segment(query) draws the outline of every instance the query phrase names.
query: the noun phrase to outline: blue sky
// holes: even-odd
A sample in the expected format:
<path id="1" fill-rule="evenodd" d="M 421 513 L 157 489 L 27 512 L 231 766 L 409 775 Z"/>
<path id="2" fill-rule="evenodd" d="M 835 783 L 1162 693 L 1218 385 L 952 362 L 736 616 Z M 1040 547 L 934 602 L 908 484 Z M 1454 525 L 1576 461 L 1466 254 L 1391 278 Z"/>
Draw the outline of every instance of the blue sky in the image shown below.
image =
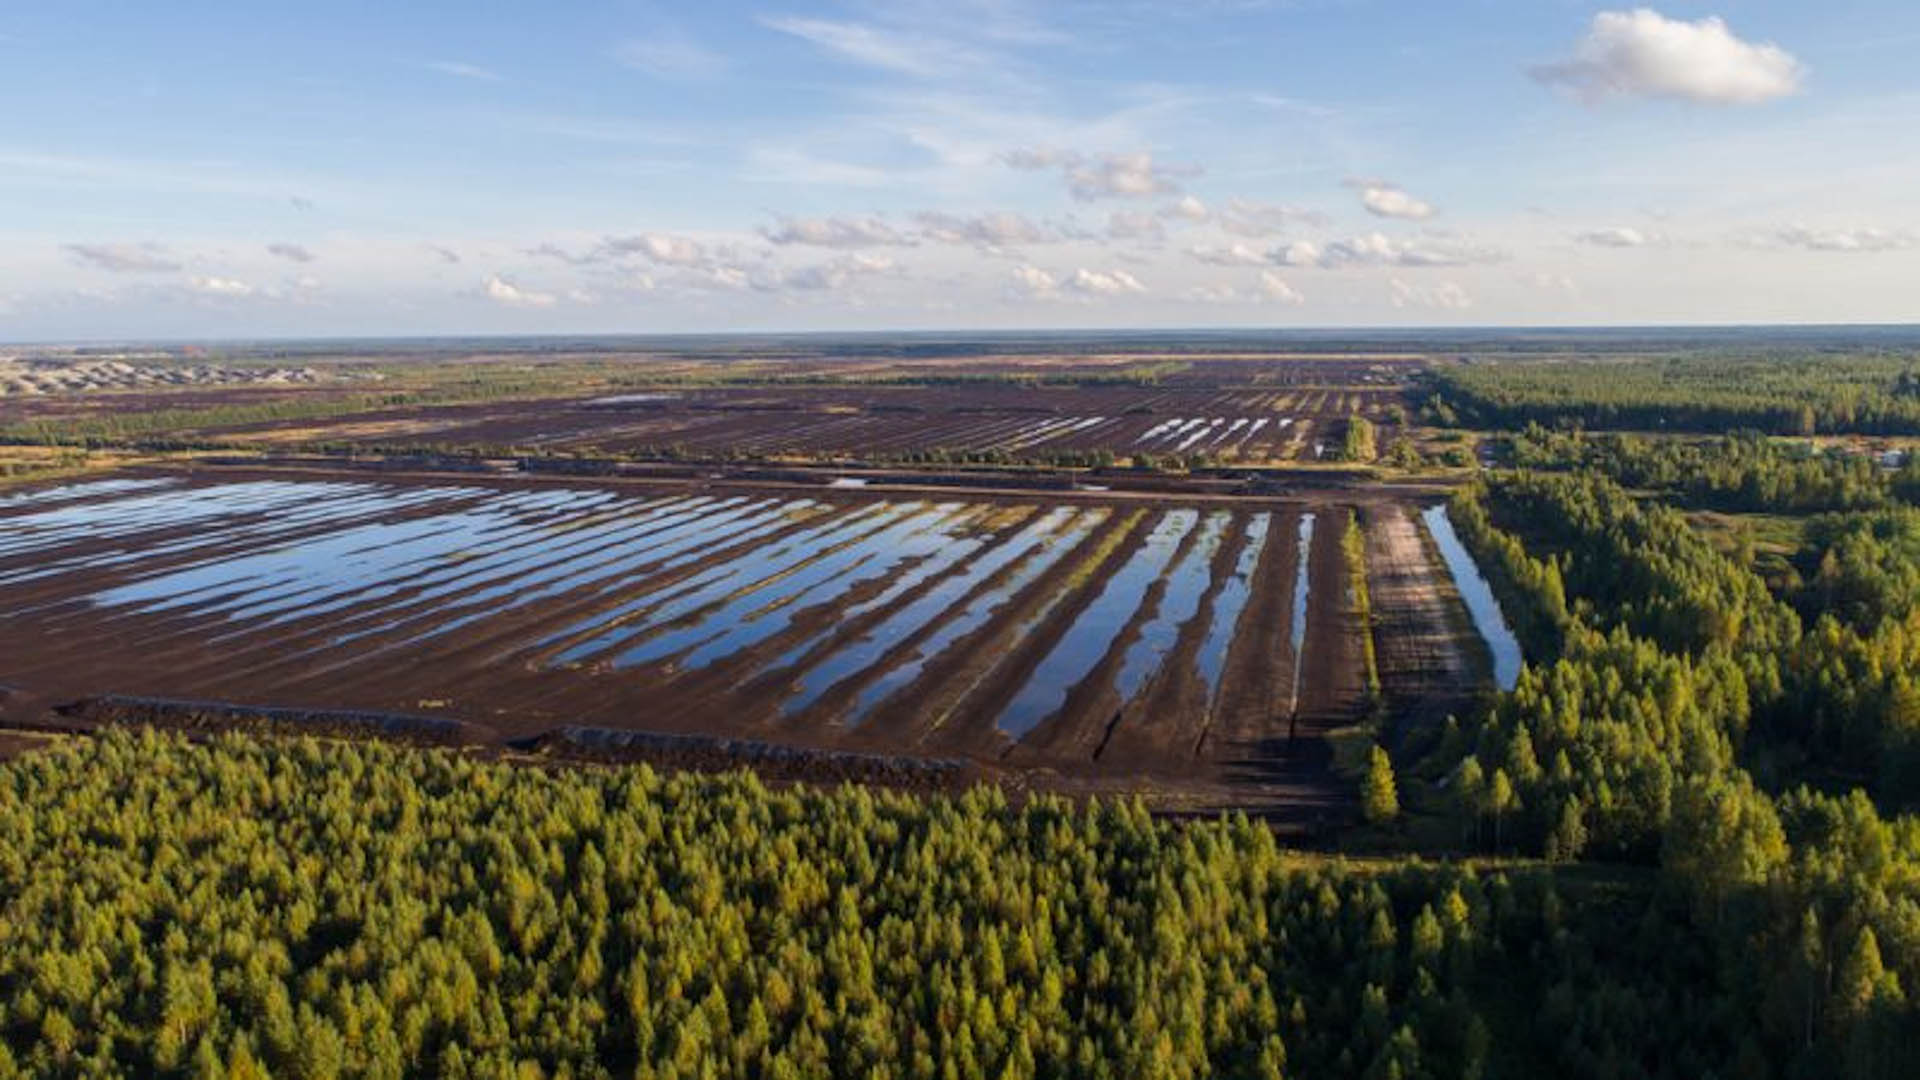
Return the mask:
<path id="1" fill-rule="evenodd" d="M 1911 321 L 1920 311 L 1920 97 L 1911 58 L 1920 45 L 1920 4 L 1775 1 L 1639 8 L 1539 0 L 1426 3 L 1355 0 L 858 0 L 745 3 L 65 3 L 0 8 L 0 339 L 407 333 L 855 328 Z"/>

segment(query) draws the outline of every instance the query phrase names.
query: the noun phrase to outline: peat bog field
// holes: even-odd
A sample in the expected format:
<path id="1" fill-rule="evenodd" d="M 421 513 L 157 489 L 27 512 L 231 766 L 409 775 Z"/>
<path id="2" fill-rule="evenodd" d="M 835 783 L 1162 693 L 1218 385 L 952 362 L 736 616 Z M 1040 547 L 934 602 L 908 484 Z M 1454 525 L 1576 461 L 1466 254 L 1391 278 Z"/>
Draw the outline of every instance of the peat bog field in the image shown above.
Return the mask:
<path id="1" fill-rule="evenodd" d="M 759 491 L 702 486 L 154 470 L 46 485 L 0 497 L 0 683 L 43 703 L 105 693 L 315 709 L 356 709 L 458 718 L 481 740 L 521 738 L 566 725 L 717 736 L 792 746 L 962 760 L 1064 787 L 1140 784 L 1295 802 L 1326 798 L 1324 729 L 1348 722 L 1364 704 L 1362 634 L 1386 630 L 1396 639 L 1380 648 L 1388 686 L 1426 697 L 1471 693 L 1487 666 L 1440 563 L 1417 541 L 1418 512 L 1387 503 L 1357 511 L 1381 572 L 1370 629 L 1356 613 L 1341 539 L 1353 510 L 1336 502 L 906 495 L 856 491 Z"/>

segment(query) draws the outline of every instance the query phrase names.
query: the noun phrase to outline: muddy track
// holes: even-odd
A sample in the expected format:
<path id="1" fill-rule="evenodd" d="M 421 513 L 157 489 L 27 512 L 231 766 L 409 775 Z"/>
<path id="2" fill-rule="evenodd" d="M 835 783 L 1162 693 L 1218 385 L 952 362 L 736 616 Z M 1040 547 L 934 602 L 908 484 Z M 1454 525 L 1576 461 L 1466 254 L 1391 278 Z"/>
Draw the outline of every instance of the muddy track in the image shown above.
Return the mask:
<path id="1" fill-rule="evenodd" d="M 1350 508 L 1334 505 L 1319 510 L 1307 563 L 1310 588 L 1304 643 L 1298 663 L 1301 673 L 1297 710 L 1282 729 L 1278 724 L 1252 742 L 1240 744 L 1226 766 L 1227 775 L 1241 782 L 1256 784 L 1275 795 L 1300 819 L 1327 821 L 1350 818 L 1355 806 L 1355 793 L 1332 773 L 1332 750 L 1325 736 L 1360 719 L 1366 702 L 1361 635 L 1364 630 L 1353 604 L 1341 538 Z"/>
<path id="2" fill-rule="evenodd" d="M 1203 539 L 1202 527 L 1189 529 L 1167 560 L 1169 571 L 1155 578 L 1130 618 L 1113 634 L 1102 656 L 1079 683 L 1069 688 L 1059 709 L 1042 720 L 1010 748 L 1006 759 L 1013 765 L 1055 757 L 1100 758 L 1124 705 L 1115 682 L 1131 650 L 1136 646 L 1146 625 L 1159 619 L 1172 585 L 1171 569 L 1179 566 Z M 1166 663 L 1174 661 L 1170 653 Z"/>
<path id="3" fill-rule="evenodd" d="M 937 684 L 949 666 L 958 665 L 968 642 L 991 634 L 999 619 L 1019 618 L 1020 604 L 1063 579 L 1072 561 L 1093 550 L 1112 523 L 1111 518 L 1089 523 L 1079 538 L 1069 543 L 1064 539 L 1080 517 L 1064 517 L 1049 525 L 1038 515 L 1032 523 L 1044 529 L 1036 541 L 1017 549 L 1008 548 L 1013 559 L 965 588 L 937 614 L 883 649 L 871 662 L 831 683 L 809 707 L 782 723 L 825 730 L 858 745 L 887 745 L 910 725 L 899 721 L 920 707 L 903 695 Z M 986 620 L 932 655 L 923 655 L 929 641 L 959 626 L 964 612 L 991 604 Z M 917 661 L 923 665 L 910 683 L 890 688 L 888 676 Z M 873 711 L 855 717 L 856 707 L 872 694 Z"/>
<path id="4" fill-rule="evenodd" d="M 1223 666 L 1221 690 L 1215 703 L 1212 721 L 1199 744 L 1200 755 L 1219 769 L 1258 754 L 1278 734 L 1283 735 L 1289 722 L 1297 661 L 1290 635 L 1299 555 L 1299 515 L 1276 513 L 1268 532 L 1266 546 L 1251 582 L 1249 600 Z"/>
<path id="5" fill-rule="evenodd" d="M 1111 766 L 1148 770 L 1173 766 L 1184 769 L 1197 757 L 1212 719 L 1213 696 L 1199 667 L 1199 652 L 1219 613 L 1214 609 L 1227 586 L 1247 535 L 1246 520 L 1236 518 L 1224 533 L 1208 564 L 1208 582 L 1197 604 L 1194 617 L 1183 623 L 1165 659 L 1130 703 L 1117 704 L 1115 715 L 1094 755 Z"/>
<path id="6" fill-rule="evenodd" d="M 1425 528 L 1406 507 L 1367 507 L 1362 516 L 1366 524 L 1378 654 L 1383 689 L 1390 707 L 1390 738 L 1399 741 L 1433 736 L 1448 714 L 1460 714 L 1491 681 L 1490 659 Z"/>
<path id="7" fill-rule="evenodd" d="M 1019 606 L 1003 611 L 960 650 L 959 662 L 943 666 L 939 680 L 926 680 L 939 688 L 926 697 L 901 703 L 902 711 L 917 718 L 914 742 L 932 752 L 970 751 L 1004 755 L 1010 740 L 998 727 L 1000 715 L 1037 667 L 1071 628 L 1115 568 L 1123 565 L 1145 541 L 1154 516 L 1142 510 L 1115 516 L 1080 549 L 1071 553 L 1028 589 Z M 1019 650 L 1010 648 L 1017 641 L 1024 644 Z"/>

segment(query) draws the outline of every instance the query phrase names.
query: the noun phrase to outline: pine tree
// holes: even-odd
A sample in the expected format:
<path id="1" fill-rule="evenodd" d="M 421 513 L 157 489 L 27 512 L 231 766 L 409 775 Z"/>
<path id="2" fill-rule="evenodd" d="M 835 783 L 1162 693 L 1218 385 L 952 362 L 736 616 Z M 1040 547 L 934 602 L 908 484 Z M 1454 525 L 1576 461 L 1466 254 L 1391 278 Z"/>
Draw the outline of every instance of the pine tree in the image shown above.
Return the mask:
<path id="1" fill-rule="evenodd" d="M 1362 789 L 1363 814 L 1368 822 L 1375 825 L 1386 825 L 1396 820 L 1399 814 L 1399 803 L 1393 769 L 1389 756 L 1383 748 L 1375 745 L 1370 748 L 1367 770 Z"/>

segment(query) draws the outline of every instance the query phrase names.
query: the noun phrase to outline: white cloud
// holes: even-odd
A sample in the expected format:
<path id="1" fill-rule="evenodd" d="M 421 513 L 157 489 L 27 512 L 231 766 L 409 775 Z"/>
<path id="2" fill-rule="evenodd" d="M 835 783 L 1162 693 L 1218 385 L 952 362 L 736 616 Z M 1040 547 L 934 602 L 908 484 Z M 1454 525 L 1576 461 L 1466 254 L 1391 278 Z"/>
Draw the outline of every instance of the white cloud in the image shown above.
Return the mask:
<path id="1" fill-rule="evenodd" d="M 1407 267 L 1440 267 L 1497 262 L 1505 258 L 1505 253 L 1499 250 L 1448 237 L 1435 237 L 1404 242 L 1392 239 L 1379 231 L 1345 240 L 1331 242 L 1318 252 L 1317 265 L 1327 268 L 1336 268 L 1349 265 L 1383 265 Z M 1292 250 L 1283 261 L 1288 265 L 1301 265 L 1291 259 Z"/>
<path id="2" fill-rule="evenodd" d="M 1319 246 L 1309 241 L 1295 241 L 1271 253 L 1271 260 L 1282 265 L 1294 267 L 1308 267 L 1320 265 L 1323 255 Z"/>
<path id="3" fill-rule="evenodd" d="M 803 245 L 847 249 L 876 246 L 902 245 L 910 242 L 909 238 L 901 234 L 886 222 L 876 217 L 829 217 L 806 219 L 784 219 L 778 229 L 763 229 L 762 233 L 770 242 L 780 245 Z"/>
<path id="4" fill-rule="evenodd" d="M 745 269 L 736 266 L 720 264 L 696 268 L 689 272 L 688 282 L 697 286 L 732 291 L 746 289 L 751 283 L 751 277 Z"/>
<path id="5" fill-rule="evenodd" d="M 196 292 L 212 296 L 238 298 L 253 296 L 256 288 L 245 282 L 237 279 L 209 276 L 197 276 L 190 279 L 190 287 Z"/>
<path id="6" fill-rule="evenodd" d="M 1121 269 L 1102 271 L 1081 268 L 1076 270 L 1069 282 L 1070 287 L 1077 291 L 1091 295 L 1118 295 L 1128 293 L 1142 293 L 1146 291 L 1145 286 L 1129 272 Z"/>
<path id="7" fill-rule="evenodd" d="M 1299 305 L 1305 302 L 1305 297 L 1273 270 L 1264 270 L 1260 275 L 1259 283 L 1261 291 L 1271 300 L 1292 305 Z"/>
<path id="8" fill-rule="evenodd" d="M 315 257 L 310 250 L 300 245 L 282 242 L 269 244 L 266 250 L 271 254 L 298 263 L 309 263 L 314 261 Z"/>
<path id="9" fill-rule="evenodd" d="M 1189 168 L 1169 168 L 1156 163 L 1151 152 L 1109 153 L 1090 158 L 1078 153 L 1045 146 L 1031 146 L 1006 150 L 994 155 L 995 160 L 1011 168 L 1023 171 L 1060 170 L 1074 198 L 1085 201 L 1107 198 L 1137 198 L 1180 193 L 1176 176 L 1197 171 Z M 1192 204 L 1204 216 L 1204 208 L 1195 199 Z M 1186 199 L 1172 208 L 1177 210 L 1186 206 Z"/>
<path id="10" fill-rule="evenodd" d="M 1575 241 L 1589 245 L 1614 248 L 1635 248 L 1653 245 L 1661 240 L 1658 234 L 1627 226 L 1617 226 L 1590 230 L 1576 234 Z"/>
<path id="11" fill-rule="evenodd" d="M 1264 270 L 1252 287 L 1244 288 L 1231 284 L 1205 284 L 1190 288 L 1183 294 L 1186 299 L 1206 303 L 1229 304 L 1269 304 L 1273 303 L 1295 306 L 1304 303 L 1305 298 L 1278 274 L 1271 270 Z"/>
<path id="12" fill-rule="evenodd" d="M 1359 192 L 1363 207 L 1374 216 L 1413 220 L 1423 220 L 1431 217 L 1437 212 L 1432 205 L 1411 195 L 1392 182 L 1375 179 L 1355 178 L 1347 181 L 1348 186 Z"/>
<path id="13" fill-rule="evenodd" d="M 645 233 L 624 237 L 610 237 L 603 241 L 588 258 L 615 259 L 639 254 L 657 263 L 670 266 L 695 267 L 708 263 L 711 257 L 704 245 L 688 238 L 662 233 Z"/>
<path id="14" fill-rule="evenodd" d="M 1088 201 L 1108 197 L 1131 198 L 1178 192 L 1178 186 L 1163 168 L 1157 166 L 1150 152 L 1104 155 L 1097 160 L 1066 165 L 1065 172 L 1070 192 L 1075 198 Z"/>
<path id="15" fill-rule="evenodd" d="M 1016 283 L 1027 295 L 1036 297 L 1049 296 L 1057 292 L 1059 285 L 1058 279 L 1050 272 L 1031 265 L 1022 265 L 1013 269 L 1012 276 Z"/>
<path id="16" fill-rule="evenodd" d="M 114 272 L 169 272 L 181 269 L 181 264 L 167 253 L 166 249 L 156 244 L 92 244 L 77 243 L 65 245 L 65 250 L 77 260 L 93 267 Z"/>
<path id="17" fill-rule="evenodd" d="M 730 67 L 726 57 L 701 45 L 683 32 L 669 27 L 659 27 L 643 37 L 630 38 L 619 43 L 614 50 L 614 58 L 622 65 L 662 79 L 677 80 L 695 80 L 713 78 L 725 72 Z"/>
<path id="18" fill-rule="evenodd" d="M 844 288 L 858 278 L 892 272 L 897 268 L 894 260 L 887 256 L 856 253 L 824 264 L 787 271 L 768 278 L 756 279 L 753 284 L 764 291 L 791 289 L 806 291 L 836 291 Z"/>
<path id="19" fill-rule="evenodd" d="M 1654 97 L 1717 105 L 1752 105 L 1792 95 L 1800 88 L 1805 72 L 1799 61 L 1775 44 L 1753 44 L 1736 37 L 1720 17 L 1708 17 L 1692 22 L 1667 18 L 1649 8 L 1598 13 L 1568 59 L 1530 69 L 1532 76 L 1542 83 L 1565 87 L 1590 104 L 1621 97 Z"/>
<path id="20" fill-rule="evenodd" d="M 1058 238 L 1054 232 L 1017 213 L 999 212 L 973 216 L 962 216 L 939 212 L 923 212 L 914 217 L 922 238 L 934 243 L 975 245 L 990 248 L 999 248 L 1020 244 L 1044 242 Z"/>
<path id="21" fill-rule="evenodd" d="M 1472 308 L 1473 300 L 1463 287 L 1453 282 L 1444 282 L 1430 286 L 1417 285 L 1395 278 L 1390 281 L 1390 301 L 1393 307 L 1400 309 L 1415 307 L 1457 311 Z"/>
<path id="22" fill-rule="evenodd" d="M 483 284 L 482 293 L 487 299 L 502 305 L 513 307 L 544 308 L 555 306 L 557 299 L 553 294 L 528 290 L 518 286 L 497 275 L 493 275 Z"/>
<path id="23" fill-rule="evenodd" d="M 1064 277 L 1029 264 L 1022 264 L 1011 272 L 1019 294 L 1031 299 L 1053 299 L 1068 291 L 1090 299 L 1145 293 L 1146 286 L 1129 271 L 1117 268 L 1106 270 L 1078 268 L 1070 275 Z"/>
<path id="24" fill-rule="evenodd" d="M 425 65 L 431 70 L 454 77 L 478 81 L 497 82 L 502 81 L 502 77 L 494 71 L 474 64 L 452 61 L 436 61 Z"/>
<path id="25" fill-rule="evenodd" d="M 1267 266 L 1271 260 L 1267 254 L 1240 243 L 1236 242 L 1224 247 L 1194 247 L 1188 249 L 1188 254 L 1200 262 L 1220 266 Z"/>
<path id="26" fill-rule="evenodd" d="M 1819 252 L 1881 252 L 1907 250 L 1920 246 L 1920 236 L 1912 232 L 1896 232 L 1874 227 L 1822 230 L 1799 225 L 1792 225 L 1773 232 L 1769 238 L 1774 244 Z"/>
<path id="27" fill-rule="evenodd" d="M 1193 195 L 1186 195 L 1162 209 L 1161 213 L 1163 217 L 1176 218 L 1197 223 L 1207 221 L 1211 213 L 1205 203 Z"/>

